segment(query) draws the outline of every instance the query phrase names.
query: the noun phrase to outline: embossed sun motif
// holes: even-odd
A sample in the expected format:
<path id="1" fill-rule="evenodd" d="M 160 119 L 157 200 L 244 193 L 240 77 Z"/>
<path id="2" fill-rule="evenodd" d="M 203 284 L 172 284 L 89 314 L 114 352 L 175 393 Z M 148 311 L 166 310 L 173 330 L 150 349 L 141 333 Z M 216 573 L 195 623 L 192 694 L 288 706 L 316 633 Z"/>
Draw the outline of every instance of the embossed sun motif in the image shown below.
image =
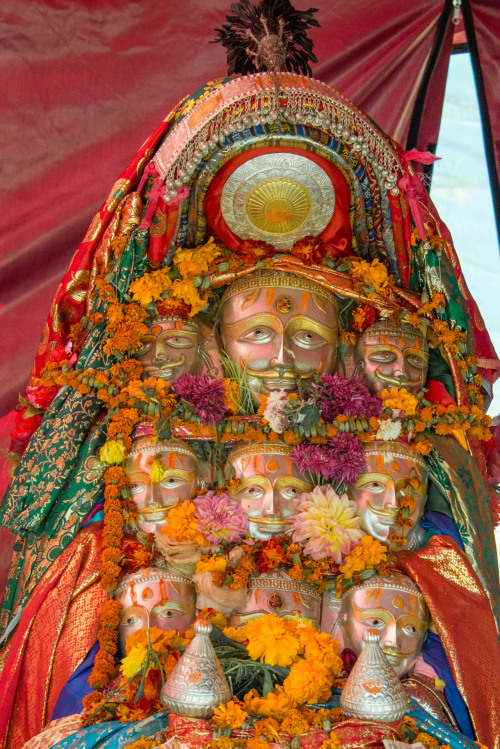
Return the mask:
<path id="1" fill-rule="evenodd" d="M 318 235 L 325 229 L 333 216 L 335 204 L 335 192 L 329 176 L 318 164 L 305 156 L 287 153 L 268 153 L 251 159 L 240 166 L 228 177 L 221 194 L 221 211 L 228 226 L 237 237 L 268 241 L 280 250 L 288 249 L 293 242 L 308 235 Z"/>
<path id="2" fill-rule="evenodd" d="M 246 212 L 251 221 L 257 228 L 270 233 L 284 233 L 292 231 L 300 227 L 308 217 L 311 209 L 311 202 L 310 197 L 306 189 L 296 182 L 288 179 L 278 179 L 267 181 L 257 186 L 248 196 L 246 202 Z"/>

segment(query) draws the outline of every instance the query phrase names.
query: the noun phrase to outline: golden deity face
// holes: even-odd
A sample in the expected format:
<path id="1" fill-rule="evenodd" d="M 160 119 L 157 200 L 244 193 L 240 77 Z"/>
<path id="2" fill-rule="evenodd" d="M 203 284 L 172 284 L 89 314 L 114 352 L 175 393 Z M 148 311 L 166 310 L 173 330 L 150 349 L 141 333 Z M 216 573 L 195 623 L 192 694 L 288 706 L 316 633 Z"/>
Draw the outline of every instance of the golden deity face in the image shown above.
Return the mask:
<path id="1" fill-rule="evenodd" d="M 321 597 L 313 585 L 307 583 L 295 581 L 282 569 L 275 569 L 268 573 L 260 575 L 250 580 L 249 596 L 245 606 L 233 614 L 229 621 L 230 626 L 237 627 L 242 626 L 250 619 L 272 613 L 282 618 L 291 619 L 300 616 L 310 620 L 314 626 L 318 629 L 321 616 Z"/>
<path id="2" fill-rule="evenodd" d="M 179 440 L 155 442 L 151 437 L 141 437 L 133 443 L 131 452 L 125 463 L 125 472 L 130 482 L 132 498 L 138 508 L 140 529 L 149 533 L 157 533 L 165 523 L 169 511 L 183 500 L 190 499 L 199 487 L 200 469 L 196 456 L 187 444 Z M 163 463 L 164 473 L 160 483 L 154 483 L 150 478 L 155 455 L 160 455 Z"/>
<path id="3" fill-rule="evenodd" d="M 262 444 L 235 448 L 229 456 L 229 460 L 235 471 L 236 477 L 240 482 L 232 497 L 249 516 L 249 533 L 253 539 L 264 540 L 286 533 L 289 526 L 288 520 L 295 512 L 294 499 L 313 488 L 307 476 L 301 473 L 291 458 L 291 447 Z"/>
<path id="4" fill-rule="evenodd" d="M 402 501 L 409 496 L 411 526 L 416 529 L 424 511 L 427 489 L 428 473 L 424 463 L 403 446 L 396 443 L 387 442 L 367 443 L 365 450 L 366 470 L 360 474 L 356 483 L 349 491 L 350 498 L 356 502 L 358 513 L 361 517 L 361 529 L 374 538 L 384 543 L 388 543 L 391 534 L 407 537 L 411 529 L 402 527 L 397 521 Z"/>
<path id="5" fill-rule="evenodd" d="M 125 642 L 130 635 L 144 627 L 157 627 L 164 630 L 172 630 L 187 631 L 196 617 L 196 595 L 194 585 L 186 578 L 161 569 L 149 568 L 126 576 L 118 586 L 115 597 L 121 603 L 120 622 L 118 633 L 121 652 L 125 653 Z"/>
<path id="6" fill-rule="evenodd" d="M 409 673 L 413 667 L 422 649 L 429 622 L 429 614 L 425 603 L 418 589 L 410 579 L 398 573 L 388 576 L 375 576 L 361 587 L 357 586 L 343 594 L 339 620 L 345 647 L 349 648 L 359 655 L 363 647 L 363 637 L 367 629 L 376 629 L 380 634 L 380 646 L 399 678 Z"/>
<path id="7" fill-rule="evenodd" d="M 334 295 L 305 279 L 290 275 L 260 276 L 253 274 L 235 282 L 225 292 L 221 307 L 220 330 L 224 350 L 242 369 L 246 366 L 249 383 L 255 393 L 265 393 L 279 389 L 290 391 L 295 390 L 297 378 L 308 380 L 316 373 L 320 375 L 332 371 L 336 358 L 338 330 L 338 314 Z"/>
<path id="8" fill-rule="evenodd" d="M 364 381 L 372 393 L 380 392 L 385 388 L 395 386 L 403 388 L 412 393 L 417 393 L 422 389 L 426 381 L 429 357 L 427 343 L 419 331 L 407 325 L 393 328 L 385 323 L 374 323 L 360 338 L 356 347 L 355 356 L 356 365 L 355 372 L 358 377 Z"/>
<path id="9" fill-rule="evenodd" d="M 203 365 L 200 330 L 194 322 L 172 317 L 155 319 L 149 326 L 148 332 L 141 340 L 143 345 L 136 355 L 143 365 L 144 370 L 143 377 L 158 377 L 173 382 L 183 374 L 190 373 L 197 374 L 201 372 Z"/>

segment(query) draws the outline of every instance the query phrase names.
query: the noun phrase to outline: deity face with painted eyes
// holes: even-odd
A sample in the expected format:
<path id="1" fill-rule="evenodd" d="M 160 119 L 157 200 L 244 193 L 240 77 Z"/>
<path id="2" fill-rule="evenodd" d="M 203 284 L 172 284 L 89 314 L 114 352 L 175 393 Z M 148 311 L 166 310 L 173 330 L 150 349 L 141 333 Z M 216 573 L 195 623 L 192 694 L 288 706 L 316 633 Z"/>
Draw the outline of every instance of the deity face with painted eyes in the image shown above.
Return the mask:
<path id="1" fill-rule="evenodd" d="M 196 374 L 200 373 L 204 364 L 204 353 L 202 347 L 202 338 L 200 329 L 194 321 L 187 321 L 177 317 L 167 317 L 163 318 L 155 318 L 149 326 L 148 333 L 141 339 L 142 347 L 135 355 L 143 365 L 144 370 L 143 375 L 144 379 L 151 376 L 160 378 L 173 382 L 183 374 L 189 373 Z"/>
<path id="2" fill-rule="evenodd" d="M 169 511 L 183 500 L 191 499 L 200 486 L 200 468 L 195 453 L 186 443 L 179 440 L 155 441 L 150 437 L 142 437 L 134 441 L 131 451 L 125 463 L 125 472 L 130 482 L 132 498 L 137 506 L 139 514 L 139 528 L 145 532 L 156 533 L 164 525 Z M 160 483 L 152 483 L 151 472 L 154 459 L 157 454 L 162 458 L 164 473 Z"/>
<path id="3" fill-rule="evenodd" d="M 414 394 L 422 390 L 426 380 L 429 358 L 427 343 L 419 330 L 409 325 L 393 327 L 382 320 L 369 327 L 359 339 L 355 353 L 355 374 L 364 381 L 372 393 L 380 392 L 385 388 L 395 386 L 403 388 Z"/>
<path id="4" fill-rule="evenodd" d="M 380 646 L 397 675 L 401 678 L 413 668 L 422 649 L 429 622 L 429 613 L 422 595 L 411 579 L 399 573 L 386 576 L 375 575 L 363 584 L 354 586 L 343 594 L 339 619 L 339 625 L 342 632 L 344 647 L 349 648 L 359 655 L 364 645 L 363 638 L 367 629 L 376 629 L 380 634 Z"/>
<path id="5" fill-rule="evenodd" d="M 118 632 L 121 652 L 124 653 L 126 639 L 135 632 L 147 626 L 168 630 L 186 631 L 196 618 L 196 597 L 195 588 L 188 578 L 176 573 L 157 568 L 147 568 L 122 578 L 114 596 L 121 604 L 120 621 Z"/>
<path id="6" fill-rule="evenodd" d="M 287 274 L 252 274 L 236 281 L 228 287 L 222 299 L 220 318 L 220 331 L 224 350 L 242 369 L 246 366 L 249 383 L 254 393 L 267 393 L 278 388 L 290 391 L 296 389 L 296 379 L 308 380 L 316 373 L 320 375 L 331 372 L 336 360 L 338 329 L 338 312 L 334 293 L 307 279 Z"/>
<path id="7" fill-rule="evenodd" d="M 387 544 L 392 533 L 407 538 L 407 543 L 404 548 L 416 548 L 420 543 L 420 520 L 424 511 L 427 490 L 428 472 L 422 458 L 414 453 L 405 445 L 394 442 L 377 441 L 365 444 L 366 470 L 361 473 L 355 485 L 349 492 L 350 496 L 356 503 L 358 513 L 361 517 L 361 529 L 376 539 Z M 404 499 L 410 503 L 410 514 L 411 528 L 404 528 L 396 521 Z"/>
<path id="8" fill-rule="evenodd" d="M 232 497 L 249 516 L 249 533 L 253 539 L 266 540 L 287 532 L 289 525 L 288 520 L 295 512 L 294 500 L 304 492 L 311 491 L 313 487 L 308 477 L 301 473 L 291 458 L 292 449 L 286 446 L 265 444 L 236 447 L 230 454 L 228 459 L 234 468 L 236 477 L 240 482 Z"/>

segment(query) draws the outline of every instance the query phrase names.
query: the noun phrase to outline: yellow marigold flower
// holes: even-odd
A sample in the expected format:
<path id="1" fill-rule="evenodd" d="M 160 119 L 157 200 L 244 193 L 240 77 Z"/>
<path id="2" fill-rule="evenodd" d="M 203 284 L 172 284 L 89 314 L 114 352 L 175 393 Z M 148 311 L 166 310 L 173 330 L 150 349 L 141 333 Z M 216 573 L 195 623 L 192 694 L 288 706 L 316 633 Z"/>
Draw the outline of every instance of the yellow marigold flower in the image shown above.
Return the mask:
<path id="1" fill-rule="evenodd" d="M 161 454 L 155 456 L 151 468 L 150 479 L 153 484 L 160 484 L 163 479 L 165 471 L 163 460 Z"/>
<path id="2" fill-rule="evenodd" d="M 296 633 L 296 626 L 272 613 L 250 620 L 245 626 L 247 637 L 249 641 L 247 648 L 250 657 L 255 661 L 259 660 L 267 664 L 288 667 L 295 662 L 302 648 L 299 638 Z"/>
<path id="3" fill-rule="evenodd" d="M 282 731 L 290 734 L 293 736 L 299 736 L 308 732 L 309 728 L 309 723 L 300 711 L 296 709 L 291 709 L 282 722 L 281 727 Z"/>
<path id="4" fill-rule="evenodd" d="M 304 656 L 307 661 L 320 663 L 335 676 L 341 673 L 343 666 L 342 659 L 338 656 L 339 644 L 331 635 L 325 632 L 320 632 L 313 627 L 304 627 L 299 629 L 299 634 L 301 643 L 304 649 Z"/>
<path id="5" fill-rule="evenodd" d="M 312 661 L 300 659 L 291 666 L 289 674 L 285 680 L 283 685 L 287 693 L 299 704 L 326 702 L 330 696 L 334 678 L 333 674 L 318 661 Z"/>
<path id="6" fill-rule="evenodd" d="M 246 745 L 246 749 L 269 749 L 269 743 L 264 739 L 256 737 L 252 737 L 247 740 Z"/>
<path id="7" fill-rule="evenodd" d="M 341 743 L 339 738 L 335 731 L 331 731 L 328 739 L 327 739 L 321 744 L 320 749 L 341 749 Z"/>
<path id="8" fill-rule="evenodd" d="M 168 268 L 161 268 L 159 270 L 147 273 L 133 281 L 129 288 L 129 292 L 135 302 L 138 302 L 141 306 L 146 307 L 152 302 L 160 298 L 162 293 L 166 291 L 170 288 L 172 283 L 169 274 Z"/>
<path id="9" fill-rule="evenodd" d="M 280 727 L 278 722 L 273 718 L 269 717 L 254 723 L 253 727 L 255 731 L 255 735 L 258 739 L 261 736 L 263 736 L 272 742 L 279 738 L 279 731 Z"/>
<path id="10" fill-rule="evenodd" d="M 145 660 L 147 651 L 147 647 L 141 644 L 137 646 L 132 647 L 125 658 L 122 661 L 120 669 L 124 677 L 131 678 L 137 674 L 141 669 Z"/>
<path id="11" fill-rule="evenodd" d="M 110 465 L 119 464 L 124 460 L 126 453 L 125 446 L 123 440 L 119 439 L 118 440 L 108 439 L 100 449 L 99 456 L 101 461 Z"/>
<path id="12" fill-rule="evenodd" d="M 197 563 L 196 568 L 196 572 L 210 571 L 211 572 L 222 572 L 226 570 L 227 564 L 226 558 L 224 556 L 220 556 L 213 554 L 209 557 L 204 557 Z"/>
<path id="13" fill-rule="evenodd" d="M 395 410 L 400 410 L 404 411 L 406 416 L 414 416 L 418 405 L 418 401 L 416 397 L 403 388 L 393 386 L 389 389 L 385 388 L 379 394 L 379 396 L 383 402 L 383 406 Z"/>
<path id="14" fill-rule="evenodd" d="M 191 306 L 189 316 L 197 315 L 205 306 L 207 299 L 201 297 L 191 280 L 184 280 L 176 279 L 173 283 L 170 292 L 170 296 L 183 301 Z"/>
<path id="15" fill-rule="evenodd" d="M 357 260 L 351 260 L 349 272 L 355 283 L 358 288 L 366 285 L 370 285 L 374 287 L 375 293 L 383 295 L 389 293 L 391 286 L 391 278 L 388 273 L 386 266 L 377 259 L 375 259 L 370 263 L 365 260 Z"/>
<path id="16" fill-rule="evenodd" d="M 268 693 L 266 698 L 260 697 L 255 689 L 252 690 L 245 695 L 243 700 L 245 708 L 249 714 L 259 715 L 265 717 L 272 717 L 278 720 L 282 720 L 291 709 L 295 708 L 296 704 L 292 697 L 288 695 L 282 686 L 276 686 L 273 692 Z"/>
<path id="17" fill-rule="evenodd" d="M 195 514 L 195 505 L 189 500 L 185 500 L 170 511 L 167 517 L 167 521 L 161 530 L 162 534 L 166 535 L 172 539 L 185 542 L 191 541 L 200 546 L 206 545 L 203 535 L 199 532 L 198 525 L 198 520 Z"/>
<path id="18" fill-rule="evenodd" d="M 346 557 L 343 565 L 340 566 L 340 571 L 346 578 L 350 578 L 356 573 L 362 572 L 367 569 L 375 568 L 387 560 L 387 547 L 382 544 L 377 540 L 368 535 L 362 538 L 360 542 Z"/>
<path id="19" fill-rule="evenodd" d="M 214 714 L 211 720 L 211 726 L 215 728 L 224 727 L 228 726 L 229 728 L 234 729 L 240 728 L 244 723 L 248 715 L 240 703 L 236 699 L 232 699 L 225 705 L 221 703 L 218 708 L 214 708 Z"/>
<path id="20" fill-rule="evenodd" d="M 221 255 L 221 251 L 215 243 L 214 237 L 211 237 L 206 244 L 196 248 L 190 249 L 178 249 L 173 256 L 173 262 L 178 268 L 181 275 L 184 279 L 192 278 L 210 270 L 210 267 L 215 259 Z"/>

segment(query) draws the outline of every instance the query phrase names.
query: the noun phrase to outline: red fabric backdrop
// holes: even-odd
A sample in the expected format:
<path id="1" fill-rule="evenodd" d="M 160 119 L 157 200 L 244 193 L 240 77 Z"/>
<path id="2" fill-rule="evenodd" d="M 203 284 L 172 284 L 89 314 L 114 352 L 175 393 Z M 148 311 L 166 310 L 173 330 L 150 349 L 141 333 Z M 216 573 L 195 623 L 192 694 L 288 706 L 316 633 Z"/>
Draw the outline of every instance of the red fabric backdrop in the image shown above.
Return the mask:
<path id="1" fill-rule="evenodd" d="M 105 199 L 110 187 L 138 148 L 180 98 L 207 80 L 226 73 L 223 48 L 207 44 L 229 7 L 229 0 L 185 0 L 181 3 L 170 0 L 32 0 L 28 3 L 3 0 L 0 16 L 0 80 L 2 84 L 0 118 L 1 229 L 0 240 L 0 416 L 12 408 L 25 385 L 46 315 L 58 284 L 98 205 Z M 311 30 L 318 61 L 313 74 L 336 88 L 372 116 L 391 135 L 405 145 L 417 95 L 431 52 L 445 0 L 421 0 L 417 3 L 403 3 L 398 0 L 359 0 L 356 4 L 339 0 L 311 0 L 322 28 Z M 497 0 L 470 0 L 483 72 L 497 160 L 500 166 L 500 95 L 497 83 L 500 64 L 500 6 Z M 450 24 L 427 96 L 418 146 L 436 141 L 452 34 Z M 0 444 L 5 429 L 0 421 Z M 295 0 L 303 8 L 310 2 Z"/>

